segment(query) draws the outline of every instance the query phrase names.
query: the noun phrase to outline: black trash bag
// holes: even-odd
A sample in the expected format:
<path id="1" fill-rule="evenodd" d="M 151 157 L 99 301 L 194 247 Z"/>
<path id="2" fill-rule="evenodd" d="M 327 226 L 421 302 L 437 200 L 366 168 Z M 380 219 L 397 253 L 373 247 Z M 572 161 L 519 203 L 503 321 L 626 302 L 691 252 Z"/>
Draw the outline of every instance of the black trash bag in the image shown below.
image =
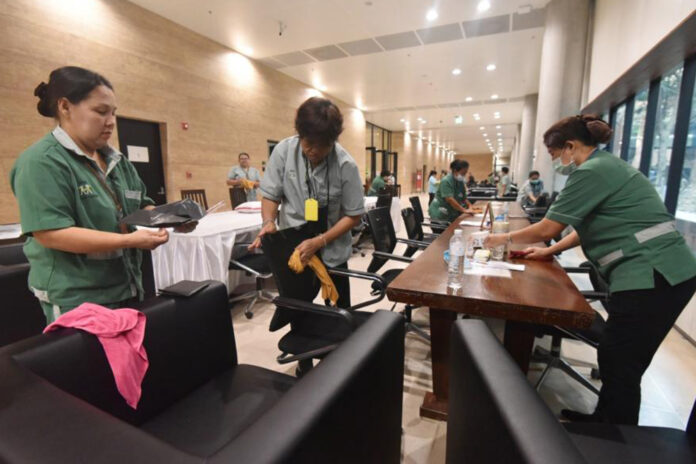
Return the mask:
<path id="1" fill-rule="evenodd" d="M 190 199 L 186 199 L 155 207 L 153 210 L 139 210 L 127 216 L 121 220 L 122 223 L 133 226 L 156 227 L 176 227 L 194 221 L 200 220 L 206 213 L 199 204 Z"/>

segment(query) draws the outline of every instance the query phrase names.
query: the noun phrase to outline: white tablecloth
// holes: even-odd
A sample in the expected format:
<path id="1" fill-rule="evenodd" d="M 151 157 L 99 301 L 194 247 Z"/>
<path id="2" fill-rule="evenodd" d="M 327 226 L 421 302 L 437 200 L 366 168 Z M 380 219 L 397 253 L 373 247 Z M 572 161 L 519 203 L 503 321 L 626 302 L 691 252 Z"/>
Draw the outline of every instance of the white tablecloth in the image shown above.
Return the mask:
<path id="1" fill-rule="evenodd" d="M 401 214 L 400 199 L 397 197 L 392 197 L 392 201 L 390 210 L 390 214 L 392 219 L 395 231 L 397 234 L 400 230 L 402 221 Z M 365 207 L 368 211 L 375 208 L 377 202 L 378 196 L 365 196 Z"/>
<path id="2" fill-rule="evenodd" d="M 155 286 L 157 290 L 168 287 L 182 280 L 215 280 L 225 283 L 231 292 L 241 283 L 253 283 L 253 277 L 249 277 L 240 271 L 230 273 L 228 267 L 235 243 L 251 242 L 261 228 L 262 220 L 260 213 L 243 213 L 228 211 L 208 215 L 203 218 L 193 232 L 187 234 L 177 233 L 170 230 L 170 240 L 152 252 Z M 400 205 L 399 198 L 393 197 L 390 212 L 396 232 L 400 231 L 401 224 Z M 365 197 L 365 209 L 375 209 L 377 197 Z"/>
<path id="3" fill-rule="evenodd" d="M 244 274 L 241 272 L 229 273 L 228 266 L 235 242 L 251 242 L 261 228 L 262 221 L 260 213 L 246 214 L 231 211 L 209 214 L 203 218 L 193 232 L 186 234 L 171 232 L 169 241 L 152 252 L 155 285 L 157 290 L 164 288 L 182 280 L 216 280 L 228 284 L 228 290 L 232 290 L 243 281 Z"/>

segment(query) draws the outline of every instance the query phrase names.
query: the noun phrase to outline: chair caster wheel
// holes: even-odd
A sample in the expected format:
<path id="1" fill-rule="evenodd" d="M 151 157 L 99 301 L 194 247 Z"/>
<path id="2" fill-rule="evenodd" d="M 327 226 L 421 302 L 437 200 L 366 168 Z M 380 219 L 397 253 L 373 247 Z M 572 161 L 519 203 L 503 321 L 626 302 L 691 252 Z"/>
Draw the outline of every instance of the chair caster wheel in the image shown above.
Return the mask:
<path id="1" fill-rule="evenodd" d="M 251 312 L 245 312 L 244 314 L 247 319 L 252 319 L 253 317 L 253 313 Z"/>
<path id="2" fill-rule="evenodd" d="M 592 368 L 591 371 L 591 378 L 595 380 L 597 380 L 601 379 L 600 373 L 598 368 Z"/>

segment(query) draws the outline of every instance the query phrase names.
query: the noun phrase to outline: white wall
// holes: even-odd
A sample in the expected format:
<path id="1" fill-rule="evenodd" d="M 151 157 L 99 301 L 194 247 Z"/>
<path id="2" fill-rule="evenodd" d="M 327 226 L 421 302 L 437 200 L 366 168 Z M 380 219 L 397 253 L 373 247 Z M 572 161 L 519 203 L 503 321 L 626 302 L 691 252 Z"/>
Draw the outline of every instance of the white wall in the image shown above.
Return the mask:
<path id="1" fill-rule="evenodd" d="M 589 102 L 605 89 L 696 9 L 696 0 L 596 0 L 589 86 Z"/>

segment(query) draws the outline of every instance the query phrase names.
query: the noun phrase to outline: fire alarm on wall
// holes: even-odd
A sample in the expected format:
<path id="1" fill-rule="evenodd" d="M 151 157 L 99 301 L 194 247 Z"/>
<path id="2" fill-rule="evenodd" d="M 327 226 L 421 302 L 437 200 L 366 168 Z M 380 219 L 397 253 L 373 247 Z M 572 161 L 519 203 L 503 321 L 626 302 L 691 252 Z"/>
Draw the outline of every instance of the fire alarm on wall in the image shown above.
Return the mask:
<path id="1" fill-rule="evenodd" d="M 182 122 L 181 124 L 181 128 L 184 130 L 188 130 L 189 128 L 189 123 L 187 122 Z"/>

